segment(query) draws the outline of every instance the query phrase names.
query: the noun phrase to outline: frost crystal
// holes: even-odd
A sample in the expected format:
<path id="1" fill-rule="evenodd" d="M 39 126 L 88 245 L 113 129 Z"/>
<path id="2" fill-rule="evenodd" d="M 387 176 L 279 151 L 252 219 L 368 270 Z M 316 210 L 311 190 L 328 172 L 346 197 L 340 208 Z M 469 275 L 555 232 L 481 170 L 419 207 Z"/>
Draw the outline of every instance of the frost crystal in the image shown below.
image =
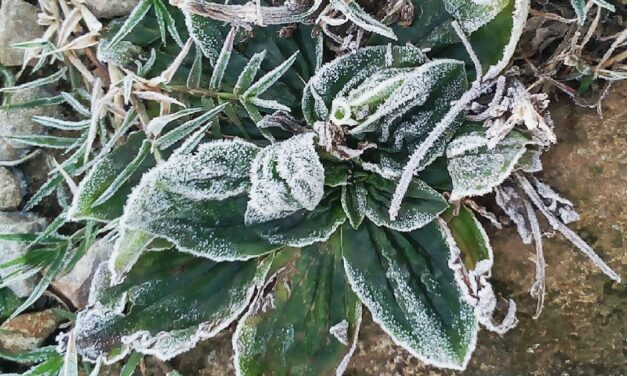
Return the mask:
<path id="1" fill-rule="evenodd" d="M 259 152 L 252 165 L 250 178 L 251 186 L 249 194 L 250 198 L 246 215 L 246 224 L 260 223 L 284 217 L 301 209 L 313 210 L 320 202 L 324 194 L 324 169 L 314 148 L 314 133 L 306 133 L 272 145 Z"/>

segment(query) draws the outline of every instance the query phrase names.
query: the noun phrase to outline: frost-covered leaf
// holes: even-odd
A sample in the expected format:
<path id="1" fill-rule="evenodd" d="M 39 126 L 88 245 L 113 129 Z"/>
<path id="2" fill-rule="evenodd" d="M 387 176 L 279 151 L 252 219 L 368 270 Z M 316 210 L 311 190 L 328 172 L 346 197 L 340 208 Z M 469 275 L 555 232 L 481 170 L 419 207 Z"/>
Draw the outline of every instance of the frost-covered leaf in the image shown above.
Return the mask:
<path id="1" fill-rule="evenodd" d="M 137 6 L 133 10 L 129 16 L 124 22 L 124 23 L 113 37 L 110 38 L 105 49 L 108 50 L 113 48 L 127 36 L 142 20 L 146 15 L 152 6 L 153 2 L 152 0 L 141 0 Z"/>
<path id="2" fill-rule="evenodd" d="M 369 221 L 357 231 L 346 226 L 342 228 L 342 247 L 346 273 L 353 289 L 372 314 L 374 321 L 400 345 L 427 364 L 454 369 L 464 369 L 475 346 L 478 326 L 473 307 L 467 303 L 454 274 L 448 265 L 453 255 L 436 221 L 414 232 L 402 233 L 378 227 Z"/>
<path id="3" fill-rule="evenodd" d="M 250 199 L 246 216 L 246 222 L 250 224 L 266 222 L 284 217 L 301 209 L 314 210 L 323 198 L 324 192 L 324 168 L 314 147 L 314 133 L 308 133 L 295 136 L 285 141 L 274 144 L 263 149 L 256 157 L 251 168 L 251 180 Z"/>
<path id="4" fill-rule="evenodd" d="M 281 78 L 294 63 L 298 55 L 298 52 L 296 52 L 281 64 L 271 71 L 269 72 L 254 83 L 242 94 L 242 97 L 247 98 L 256 97 L 264 93 L 275 83 Z"/>
<path id="5" fill-rule="evenodd" d="M 224 39 L 220 31 L 220 23 L 212 19 L 183 11 L 185 17 L 187 29 L 197 46 L 202 51 L 203 55 L 209 59 L 214 66 L 224 43 Z"/>
<path id="6" fill-rule="evenodd" d="M 367 203 L 366 198 L 368 193 L 362 182 L 353 184 L 342 186 L 342 194 L 341 199 L 342 207 L 348 219 L 351 226 L 356 230 L 362 223 L 366 214 L 366 207 Z"/>
<path id="7" fill-rule="evenodd" d="M 313 211 L 302 209 L 282 218 L 248 227 L 251 231 L 254 231 L 269 242 L 276 245 L 288 245 L 294 247 L 304 247 L 318 242 L 327 240 L 337 229 L 341 225 L 346 221 L 346 215 L 342 208 L 338 192 L 330 192 Z"/>
<path id="8" fill-rule="evenodd" d="M 493 188 L 502 183 L 512 172 L 518 161 L 526 151 L 526 147 L 531 141 L 524 135 L 515 130 L 511 132 L 498 144 L 492 150 L 488 146 L 488 140 L 485 136 L 485 131 L 474 127 L 468 127 L 458 134 L 454 140 L 447 146 L 448 169 L 453 182 L 453 189 L 450 200 L 458 200 L 462 198 L 482 195 L 491 192 Z"/>
<path id="9" fill-rule="evenodd" d="M 92 305 L 78 314 L 75 326 L 77 347 L 81 355 L 94 362 L 100 355 L 111 361 L 122 358 L 132 350 L 145 354 L 155 355 L 161 359 L 167 360 L 192 348 L 200 341 L 211 337 L 229 325 L 243 312 L 256 290 L 262 286 L 269 267 L 270 261 L 258 261 L 219 263 L 174 252 L 146 252 L 123 283 L 115 286 L 92 286 L 92 291 L 98 291 L 98 300 L 90 299 Z M 99 281 L 109 280 L 104 278 Z"/>
<path id="10" fill-rule="evenodd" d="M 127 198 L 134 186 L 138 184 L 143 174 L 156 164 L 153 155 L 147 155 L 128 177 L 108 199 L 98 206 L 94 204 L 120 175 L 135 158 L 138 150 L 146 138 L 143 132 L 135 132 L 130 135 L 123 144 L 101 159 L 95 164 L 85 178 L 81 181 L 78 191 L 74 197 L 69 216 L 77 220 L 92 219 L 102 221 L 112 220 L 122 215 L 122 210 Z"/>
<path id="11" fill-rule="evenodd" d="M 169 240 L 182 251 L 218 260 L 246 259 L 267 253 L 277 248 L 244 227 L 244 216 L 249 186 L 249 172 L 252 161 L 260 149 L 253 144 L 239 140 L 229 141 L 224 140 L 202 144 L 194 154 L 175 154 L 167 161 L 144 175 L 141 182 L 133 191 L 124 210 L 121 225 L 132 229 L 144 231 Z"/>
<path id="12" fill-rule="evenodd" d="M 395 220 L 391 220 L 388 212 L 397 183 L 383 178 L 378 175 L 373 174 L 368 180 L 366 186 L 367 191 L 366 198 L 365 213 L 368 218 L 378 226 L 383 226 L 397 231 L 406 232 L 412 231 L 422 227 L 437 218 L 448 206 L 444 197 L 419 179 L 414 178 L 411 183 Z"/>
<path id="13" fill-rule="evenodd" d="M 339 234 L 335 234 L 326 242 L 298 250 L 287 249 L 278 254 L 272 267 L 277 272 L 271 275 L 267 284 L 239 323 L 234 337 L 235 365 L 239 376 L 274 374 L 319 375 L 342 374 L 355 348 L 361 317 L 361 303 L 349 286 L 343 269 Z"/>
<path id="14" fill-rule="evenodd" d="M 323 66 L 308 83 L 303 94 L 302 105 L 305 118 L 311 127 L 318 120 L 327 121 L 333 100 L 345 87 L 354 87 L 376 72 L 386 68 L 413 68 L 425 62 L 425 55 L 418 49 L 411 47 L 404 47 L 394 46 L 389 49 L 386 45 L 359 49 L 356 53 L 344 55 Z"/>

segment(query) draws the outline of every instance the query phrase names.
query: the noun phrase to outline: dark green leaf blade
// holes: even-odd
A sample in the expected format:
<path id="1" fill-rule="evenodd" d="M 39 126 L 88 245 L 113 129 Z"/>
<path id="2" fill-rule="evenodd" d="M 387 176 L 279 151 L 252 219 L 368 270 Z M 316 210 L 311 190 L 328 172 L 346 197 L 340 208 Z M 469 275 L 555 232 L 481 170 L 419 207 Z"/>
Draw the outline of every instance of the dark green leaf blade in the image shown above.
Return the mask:
<path id="1" fill-rule="evenodd" d="M 374 320 L 399 344 L 426 363 L 445 368 L 464 369 L 475 346 L 478 324 L 473 307 L 465 302 L 453 271 L 449 267 L 450 251 L 444 235 L 436 222 L 408 234 L 380 228 L 369 222 L 357 231 L 342 227 L 342 245 L 345 267 L 351 286 L 371 312 Z"/>
<path id="2" fill-rule="evenodd" d="M 337 232 L 326 242 L 298 250 L 286 249 L 278 255 L 273 267 L 277 272 L 271 279 L 271 285 L 267 286 L 238 325 L 234 340 L 235 354 L 235 364 L 241 376 L 264 375 L 329 375 L 342 374 L 353 352 L 361 318 L 361 303 L 351 289 L 346 279 L 342 263 L 340 238 Z"/>
<path id="3" fill-rule="evenodd" d="M 79 353 L 87 359 L 94 360 L 101 356 L 120 359 L 133 350 L 145 354 L 152 354 L 165 361 L 191 348 L 199 341 L 211 337 L 232 323 L 247 306 L 255 290 L 261 287 L 272 260 L 220 263 L 175 252 L 162 251 L 145 253 L 123 283 L 109 288 L 110 275 L 104 263 L 94 277 L 91 300 L 95 304 L 78 314 L 76 324 L 76 341 Z"/>

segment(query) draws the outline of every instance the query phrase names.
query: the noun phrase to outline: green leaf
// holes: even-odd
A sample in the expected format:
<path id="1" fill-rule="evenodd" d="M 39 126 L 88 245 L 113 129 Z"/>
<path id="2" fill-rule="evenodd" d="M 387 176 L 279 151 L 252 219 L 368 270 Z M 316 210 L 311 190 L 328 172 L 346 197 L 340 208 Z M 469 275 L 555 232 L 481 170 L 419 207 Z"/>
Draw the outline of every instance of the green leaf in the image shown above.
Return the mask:
<path id="1" fill-rule="evenodd" d="M 4 352 L 0 352 L 0 358 L 9 361 L 24 364 L 43 362 L 48 359 L 52 357 L 58 357 L 58 353 L 56 350 L 56 346 L 44 346 L 28 351 L 17 354 L 6 353 Z"/>
<path id="2" fill-rule="evenodd" d="M 222 83 L 226 69 L 230 60 L 231 55 L 233 48 L 233 46 L 236 30 L 235 28 L 232 28 L 227 36 L 221 51 L 218 57 L 210 80 L 209 87 L 210 90 L 215 90 L 221 88 Z"/>
<path id="3" fill-rule="evenodd" d="M 110 187 L 133 161 L 145 139 L 144 132 L 135 132 L 130 134 L 125 143 L 100 159 L 81 182 L 70 209 L 69 216 L 74 219 L 79 220 L 93 219 L 99 221 L 109 221 L 121 216 L 123 207 L 131 191 L 139 182 L 143 174 L 156 164 L 154 158 L 149 154 L 115 192 L 112 196 L 101 205 L 93 205 Z"/>
<path id="4" fill-rule="evenodd" d="M 68 338 L 67 346 L 64 358 L 64 363 L 62 368 L 58 376 L 78 376 L 78 358 L 75 340 L 75 334 L 71 331 Z"/>
<path id="5" fill-rule="evenodd" d="M 324 194 L 324 168 L 315 149 L 314 142 L 315 134 L 310 132 L 292 137 L 285 141 L 276 143 L 261 150 L 254 160 L 251 167 L 251 180 L 250 199 L 246 216 L 246 224 L 254 224 L 266 222 L 284 217 L 301 209 L 314 210 L 323 198 Z"/>
<path id="6" fill-rule="evenodd" d="M 141 354 L 136 352 L 132 352 L 130 356 L 120 372 L 120 376 L 132 376 L 135 372 L 135 371 L 142 359 L 143 358 Z"/>
<path id="7" fill-rule="evenodd" d="M 240 93 L 249 89 L 252 83 L 258 72 L 262 62 L 265 59 L 266 53 L 265 49 L 264 51 L 254 54 L 252 58 L 248 62 L 246 66 L 239 76 L 236 84 L 234 90 L 234 94 L 238 95 Z"/>
<path id="8" fill-rule="evenodd" d="M 366 199 L 367 193 L 366 189 L 362 183 L 354 183 L 356 184 L 347 185 L 342 187 L 342 194 L 341 199 L 342 207 L 352 227 L 356 229 L 360 227 L 364 219 L 366 214 Z"/>
<path id="9" fill-rule="evenodd" d="M 239 323 L 234 337 L 235 367 L 241 376 L 266 375 L 315 375 L 342 374 L 346 367 L 355 348 L 361 317 L 361 303 L 348 285 L 342 263 L 340 236 L 336 234 L 326 242 L 298 250 L 287 249 L 279 252 L 272 267 L 276 272 L 251 305 L 248 311 Z"/>
<path id="10" fill-rule="evenodd" d="M 403 201 L 398 215 L 394 221 L 390 220 L 389 212 L 388 212 L 397 183 L 393 181 L 385 179 L 375 174 L 368 179 L 366 187 L 367 192 L 366 196 L 365 215 L 378 226 L 383 226 L 397 231 L 408 232 L 418 229 L 431 222 L 435 219 L 448 208 L 448 204 L 442 195 L 417 178 L 413 179 Z"/>
<path id="11" fill-rule="evenodd" d="M 220 51 L 224 43 L 224 38 L 221 33 L 221 23 L 208 17 L 204 17 L 199 15 L 193 14 L 183 10 L 185 16 L 187 29 L 197 46 L 202 51 L 203 55 L 211 61 L 212 65 L 215 65 L 217 59 Z"/>
<path id="12" fill-rule="evenodd" d="M 332 102 L 340 91 L 344 89 L 349 82 L 355 86 L 368 78 L 373 74 L 386 68 L 411 68 L 421 65 L 425 60 L 423 53 L 418 49 L 411 47 L 403 47 L 393 46 L 389 52 L 387 45 L 363 48 L 354 53 L 342 56 L 323 66 L 308 83 L 303 94 L 302 106 L 306 121 L 311 127 L 318 120 L 327 121 Z"/>
<path id="13" fill-rule="evenodd" d="M 12 319 L 29 308 L 38 299 L 42 296 L 52 281 L 60 271 L 67 253 L 64 246 L 61 246 L 56 249 L 56 254 L 53 261 L 43 274 L 41 279 L 34 288 L 29 296 L 12 314 L 9 319 Z"/>
<path id="14" fill-rule="evenodd" d="M 0 93 L 7 93 L 11 94 L 22 90 L 31 89 L 55 83 L 66 76 L 68 70 L 67 67 L 63 67 L 63 68 L 49 76 L 27 82 L 21 85 L 8 87 L 0 88 Z"/>
<path id="15" fill-rule="evenodd" d="M 127 166 L 119 173 L 104 192 L 93 202 L 92 207 L 96 207 L 105 203 L 111 199 L 116 193 L 140 167 L 150 152 L 150 148 L 151 144 L 148 140 L 144 140 L 141 145 L 135 158 L 129 162 Z"/>
<path id="16" fill-rule="evenodd" d="M 142 19 L 145 17 L 152 6 L 154 0 L 141 0 L 136 7 L 135 7 L 119 30 L 108 42 L 106 47 L 107 51 L 112 49 L 128 35 L 129 35 L 134 28 L 141 23 Z"/>
<path id="17" fill-rule="evenodd" d="M 33 121 L 46 127 L 63 130 L 74 131 L 80 131 L 90 127 L 90 120 L 76 121 L 69 121 L 58 119 L 42 116 L 34 116 L 32 119 Z"/>
<path id="18" fill-rule="evenodd" d="M 467 270 L 473 271 L 477 274 L 483 274 L 487 272 L 491 269 L 493 261 L 493 252 L 489 242 L 489 239 L 482 225 L 476 218 L 472 211 L 465 206 L 461 206 L 456 214 L 454 208 L 449 209 L 442 217 L 444 218 L 451 235 L 461 252 L 463 258 L 463 262 Z"/>
<path id="19" fill-rule="evenodd" d="M 166 162 L 146 174 L 129 199 L 122 220 L 122 226 L 147 232 L 170 241 L 182 251 L 218 260 L 248 259 L 273 251 L 278 247 L 271 245 L 252 231 L 247 230 L 244 224 L 244 216 L 247 198 L 245 195 L 250 185 L 248 176 L 251 162 L 260 150 L 254 145 L 240 140 L 228 141 L 224 140 L 202 144 L 195 154 L 175 154 Z"/>
<path id="20" fill-rule="evenodd" d="M 57 149 L 65 149 L 69 148 L 77 143 L 80 139 L 73 138 L 50 136 L 30 135 L 25 136 L 4 136 L 4 138 L 26 145 L 46 148 Z"/>
<path id="21" fill-rule="evenodd" d="M 457 278 L 449 267 L 452 257 L 445 236 L 436 222 L 410 233 L 400 233 L 376 226 L 369 221 L 357 231 L 346 226 L 342 228 L 342 247 L 346 273 L 353 289 L 370 311 L 374 321 L 400 345 L 424 362 L 441 368 L 464 369 L 475 346 L 478 325 L 473 306 L 467 304 L 457 283 Z"/>
<path id="22" fill-rule="evenodd" d="M 10 103 L 4 104 L 0 106 L 0 110 L 22 109 L 25 108 L 33 108 L 45 106 L 56 106 L 65 102 L 65 99 L 61 95 L 45 98 L 36 99 L 29 101 L 14 103 Z"/>
<path id="23" fill-rule="evenodd" d="M 3 321 L 11 315 L 13 311 L 17 309 L 21 304 L 21 299 L 19 299 L 11 289 L 7 287 L 8 288 L 0 288 L 0 321 Z M 0 358 L 6 359 L 1 351 L 0 353 Z"/>
<path id="24" fill-rule="evenodd" d="M 449 200 L 458 200 L 466 197 L 479 196 L 491 192 L 493 188 L 501 184 L 512 172 L 517 163 L 526 151 L 526 146 L 532 142 L 520 132 L 515 130 L 510 133 L 492 149 L 488 146 L 489 142 L 485 135 L 485 130 L 480 127 L 471 126 L 463 129 L 447 147 L 448 170 L 453 182 L 453 189 Z"/>
<path id="25" fill-rule="evenodd" d="M 44 362 L 29 369 L 29 370 L 22 374 L 22 376 L 56 376 L 61 369 L 63 365 L 63 357 L 57 354 L 58 355 L 51 356 Z"/>
<path id="26" fill-rule="evenodd" d="M 262 77 L 245 91 L 242 97 L 246 98 L 257 97 L 265 92 L 280 79 L 295 62 L 299 52 L 296 52 L 281 64 L 271 71 Z"/>
<path id="27" fill-rule="evenodd" d="M 79 313 L 76 322 L 77 343 L 79 354 L 92 361 L 103 355 L 110 360 L 121 359 L 131 351 L 154 355 L 163 360 L 167 360 L 193 347 L 200 341 L 211 337 L 232 323 L 246 308 L 255 291 L 263 285 L 271 260 L 220 263 L 175 252 L 164 251 L 145 253 L 123 283 L 109 288 L 106 265 L 101 266 L 94 279 L 93 293 L 90 299 L 96 301 L 92 307 Z"/>
<path id="28" fill-rule="evenodd" d="M 222 112 L 229 103 L 224 103 L 224 104 L 217 106 L 198 117 L 190 120 L 182 124 L 161 137 L 158 138 L 155 144 L 159 149 L 164 150 L 169 148 L 186 137 L 207 122 L 213 119 L 217 115 Z"/>

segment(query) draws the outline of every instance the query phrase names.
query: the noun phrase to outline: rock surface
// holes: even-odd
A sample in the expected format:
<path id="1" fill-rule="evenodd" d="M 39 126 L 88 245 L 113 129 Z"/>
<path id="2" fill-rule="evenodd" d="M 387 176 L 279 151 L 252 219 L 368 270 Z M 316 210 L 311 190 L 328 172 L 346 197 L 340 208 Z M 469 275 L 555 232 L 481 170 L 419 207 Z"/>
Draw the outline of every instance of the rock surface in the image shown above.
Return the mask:
<path id="1" fill-rule="evenodd" d="M 2 0 L 0 7 L 0 64 L 7 66 L 21 66 L 23 62 L 23 51 L 17 49 L 11 48 L 11 44 L 32 40 L 41 37 L 45 30 L 37 24 L 37 15 L 39 8 L 25 1 L 19 0 Z"/>
<path id="2" fill-rule="evenodd" d="M 10 170 L 4 167 L 0 167 L 0 210 L 6 211 L 15 210 L 20 206 L 22 200 L 22 196 L 20 184 L 20 178 Z"/>
<path id="3" fill-rule="evenodd" d="M 137 4 L 138 4 L 139 0 L 109 0 L 105 1 L 99 0 L 85 0 L 85 4 L 92 12 L 96 16 L 100 18 L 110 18 L 128 15 Z"/>
<path id="4" fill-rule="evenodd" d="M 64 296 L 70 300 L 77 309 L 82 309 L 87 305 L 90 285 L 94 273 L 100 264 L 108 259 L 113 249 L 113 245 L 105 240 L 99 240 L 93 244 L 82 258 L 81 258 L 70 272 L 63 275 L 57 276 L 51 284 L 56 289 Z"/>
<path id="5" fill-rule="evenodd" d="M 47 338 L 54 333 L 58 326 L 63 320 L 63 319 L 51 310 L 47 310 L 39 312 L 22 314 L 12 319 L 5 321 L 0 327 L 2 331 L 0 334 L 0 347 L 4 351 L 14 354 L 32 350 L 42 345 Z"/>
<path id="6" fill-rule="evenodd" d="M 31 214 L 15 213 L 0 212 L 0 233 L 7 234 L 24 234 L 42 231 L 46 225 L 46 220 Z M 0 263 L 4 263 L 27 253 L 27 243 L 24 242 L 0 240 Z M 8 287 L 19 297 L 27 297 L 32 291 L 37 280 L 36 276 L 27 279 L 11 283 Z M 11 269 L 0 269 L 0 277 L 3 278 L 11 273 Z"/>
<path id="7" fill-rule="evenodd" d="M 45 133 L 45 127 L 32 121 L 32 116 L 37 116 L 60 117 L 60 106 L 46 106 L 44 107 L 11 109 L 5 110 L 0 110 L 0 161 L 9 161 L 17 159 L 25 154 L 29 150 L 29 146 L 1 137 L 14 136 L 37 135 Z M 22 90 L 14 94 L 11 98 L 11 103 L 16 103 L 25 102 L 40 98 L 44 98 L 53 96 L 54 92 L 45 88 L 35 88 Z"/>

